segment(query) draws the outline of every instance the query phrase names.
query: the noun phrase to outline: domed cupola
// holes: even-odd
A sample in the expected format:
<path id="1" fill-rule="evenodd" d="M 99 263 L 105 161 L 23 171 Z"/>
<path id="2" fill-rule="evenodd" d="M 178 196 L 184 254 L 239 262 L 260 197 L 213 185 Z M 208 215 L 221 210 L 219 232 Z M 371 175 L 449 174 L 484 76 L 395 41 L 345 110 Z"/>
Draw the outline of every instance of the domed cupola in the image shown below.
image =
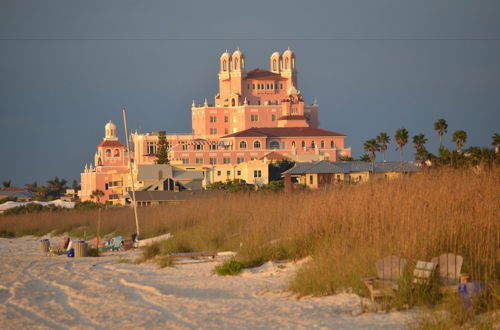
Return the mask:
<path id="1" fill-rule="evenodd" d="M 105 140 L 118 140 L 116 136 L 116 125 L 110 121 L 105 125 Z"/>

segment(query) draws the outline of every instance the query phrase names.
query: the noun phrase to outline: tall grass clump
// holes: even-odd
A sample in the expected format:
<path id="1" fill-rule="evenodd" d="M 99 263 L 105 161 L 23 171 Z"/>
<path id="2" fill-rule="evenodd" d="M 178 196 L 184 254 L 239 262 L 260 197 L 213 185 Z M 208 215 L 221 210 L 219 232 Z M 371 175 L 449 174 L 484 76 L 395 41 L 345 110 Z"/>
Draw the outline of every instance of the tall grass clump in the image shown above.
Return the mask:
<path id="1" fill-rule="evenodd" d="M 406 258 L 411 264 L 419 260 L 428 260 L 446 251 L 464 256 L 463 272 L 469 273 L 474 281 L 486 282 L 497 289 L 500 275 L 500 242 L 499 197 L 500 167 L 495 166 L 491 169 L 479 172 L 468 169 L 439 169 L 397 179 L 353 185 L 336 185 L 329 190 L 317 191 L 302 191 L 288 194 L 273 192 L 247 192 L 231 193 L 204 199 L 150 208 L 140 208 L 139 213 L 142 238 L 170 232 L 174 236 L 160 245 L 158 254 L 210 250 L 232 250 L 238 252 L 236 260 L 246 265 L 257 265 L 269 260 L 296 259 L 311 256 L 312 260 L 299 271 L 289 288 L 300 295 L 312 294 L 323 295 L 333 294 L 340 289 L 349 288 L 362 295 L 368 294 L 360 278 L 376 276 L 375 261 L 389 254 Z M 0 229 L 20 236 L 29 234 L 40 235 L 54 230 L 76 232 L 85 229 L 89 234 L 96 229 L 97 210 L 45 214 L 1 216 Z M 129 235 L 135 231 L 133 212 L 128 208 L 102 210 L 102 232 Z M 496 295 L 487 306 L 492 306 L 499 300 Z"/>

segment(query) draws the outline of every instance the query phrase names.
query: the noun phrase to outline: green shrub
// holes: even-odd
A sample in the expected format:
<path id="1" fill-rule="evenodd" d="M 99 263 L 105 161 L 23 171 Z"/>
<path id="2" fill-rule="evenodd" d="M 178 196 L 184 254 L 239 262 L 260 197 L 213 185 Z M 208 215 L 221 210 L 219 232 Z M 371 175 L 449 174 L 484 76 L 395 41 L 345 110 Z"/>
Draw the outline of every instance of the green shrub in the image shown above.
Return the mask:
<path id="1" fill-rule="evenodd" d="M 16 234 L 14 232 L 6 230 L 0 230 L 0 237 L 5 238 L 15 238 L 16 236 Z"/>
<path id="2" fill-rule="evenodd" d="M 215 272 L 219 275 L 225 276 L 228 275 L 237 275 L 241 272 L 245 265 L 241 262 L 236 260 L 230 260 L 220 265 L 215 267 Z"/>

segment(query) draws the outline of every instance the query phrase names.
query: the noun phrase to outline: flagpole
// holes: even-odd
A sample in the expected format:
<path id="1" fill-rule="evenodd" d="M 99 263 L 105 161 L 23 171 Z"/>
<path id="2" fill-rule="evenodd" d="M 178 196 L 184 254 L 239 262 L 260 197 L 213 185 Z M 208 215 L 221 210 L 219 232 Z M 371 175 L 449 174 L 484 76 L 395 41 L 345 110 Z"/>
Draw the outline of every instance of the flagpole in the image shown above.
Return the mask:
<path id="1" fill-rule="evenodd" d="M 139 226 L 137 210 L 137 204 L 135 194 L 135 189 L 133 171 L 131 153 L 129 145 L 129 142 L 127 126 L 126 111 L 125 107 L 124 106 L 122 110 L 123 112 L 123 116 L 125 132 L 127 148 L 128 152 L 129 160 L 129 165 L 131 181 L 133 205 L 135 218 L 136 228 L 136 233 L 137 235 L 136 240 L 139 240 L 140 238 Z"/>

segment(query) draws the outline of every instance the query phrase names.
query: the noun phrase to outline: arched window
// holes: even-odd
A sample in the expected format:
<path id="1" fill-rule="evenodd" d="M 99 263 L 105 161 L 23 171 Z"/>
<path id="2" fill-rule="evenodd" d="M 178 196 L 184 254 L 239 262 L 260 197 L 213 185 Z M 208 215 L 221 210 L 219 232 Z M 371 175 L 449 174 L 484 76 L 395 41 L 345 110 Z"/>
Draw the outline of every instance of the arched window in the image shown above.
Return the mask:
<path id="1" fill-rule="evenodd" d="M 295 58 L 292 58 L 292 69 L 295 69 Z"/>
<path id="2" fill-rule="evenodd" d="M 245 149 L 247 148 L 247 144 L 246 141 L 241 141 L 239 145 L 240 149 Z"/>
<path id="3" fill-rule="evenodd" d="M 261 148 L 261 144 L 260 141 L 255 141 L 254 144 L 254 149 L 259 149 Z"/>
<path id="4" fill-rule="evenodd" d="M 120 156 L 120 152 L 119 149 L 115 149 L 114 152 L 114 157 L 119 157 Z"/>
<path id="5" fill-rule="evenodd" d="M 278 141 L 271 141 L 269 145 L 269 149 L 280 149 L 280 145 Z"/>
<path id="6" fill-rule="evenodd" d="M 289 64 L 289 60 L 287 57 L 285 60 L 285 70 L 288 69 Z"/>
<path id="7" fill-rule="evenodd" d="M 315 146 L 315 141 L 311 141 L 311 148 L 313 148 L 314 150 Z"/>
<path id="8" fill-rule="evenodd" d="M 325 148 L 325 144 L 323 140 L 320 142 L 320 147 L 323 148 Z"/>
<path id="9" fill-rule="evenodd" d="M 333 149 L 334 147 L 334 142 L 332 139 L 330 142 L 330 148 Z"/>
<path id="10" fill-rule="evenodd" d="M 295 149 L 296 144 L 295 146 L 295 141 L 292 141 L 292 145 L 291 143 L 293 149 L 294 147 Z"/>
<path id="11" fill-rule="evenodd" d="M 274 58 L 273 63 L 273 71 L 276 71 L 276 61 Z"/>
<path id="12" fill-rule="evenodd" d="M 106 149 L 105 153 L 106 157 L 111 157 L 111 149 Z"/>
<path id="13" fill-rule="evenodd" d="M 306 144 L 305 146 L 305 141 L 302 141 L 301 144 L 302 148 L 305 148 Z"/>
<path id="14" fill-rule="evenodd" d="M 223 60 L 223 66 L 222 64 L 223 71 L 226 71 L 227 69 L 227 64 L 226 60 Z"/>
<path id="15" fill-rule="evenodd" d="M 235 99 L 233 98 L 231 102 L 231 103 L 234 108 L 235 104 Z"/>
<path id="16" fill-rule="evenodd" d="M 238 59 L 235 59 L 234 62 L 234 69 L 237 70 L 238 70 Z"/>
<path id="17" fill-rule="evenodd" d="M 98 158 L 98 164 L 96 165 L 101 166 L 102 166 L 102 159 L 100 158 Z"/>

